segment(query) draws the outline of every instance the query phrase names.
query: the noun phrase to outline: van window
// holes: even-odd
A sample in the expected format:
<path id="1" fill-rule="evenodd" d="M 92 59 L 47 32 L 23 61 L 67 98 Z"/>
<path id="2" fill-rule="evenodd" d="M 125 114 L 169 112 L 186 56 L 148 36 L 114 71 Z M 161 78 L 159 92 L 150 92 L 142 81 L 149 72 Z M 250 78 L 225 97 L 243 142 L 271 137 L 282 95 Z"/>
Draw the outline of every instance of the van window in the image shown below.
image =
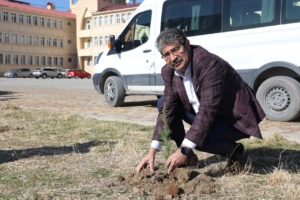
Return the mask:
<path id="1" fill-rule="evenodd" d="M 119 38 L 121 42 L 121 49 L 122 51 L 126 51 L 134 49 L 147 42 L 150 35 L 150 31 L 151 17 L 152 12 L 150 11 L 146 11 L 135 16 L 132 20 L 128 25 L 125 30 Z"/>
<path id="2" fill-rule="evenodd" d="M 300 20 L 300 0 L 286 0 L 284 1 L 283 2 L 283 6 L 285 6 L 285 9 L 283 9 L 283 23 L 292 23 L 299 22 Z"/>
<path id="3" fill-rule="evenodd" d="M 251 26 L 251 25 L 267 23 L 272 22 L 275 18 L 275 0 L 243 0 L 242 2 L 237 0 L 231 0 L 230 15 L 230 26 L 233 27 Z"/>
<path id="4" fill-rule="evenodd" d="M 168 28 L 172 28 L 176 27 L 181 29 L 186 32 L 184 33 L 188 36 L 201 35 L 211 33 L 216 33 L 221 31 L 221 21 L 222 1 L 214 0 L 195 0 L 191 1 L 186 1 L 182 3 L 166 3 L 164 11 L 162 18 L 162 25 L 161 30 Z"/>

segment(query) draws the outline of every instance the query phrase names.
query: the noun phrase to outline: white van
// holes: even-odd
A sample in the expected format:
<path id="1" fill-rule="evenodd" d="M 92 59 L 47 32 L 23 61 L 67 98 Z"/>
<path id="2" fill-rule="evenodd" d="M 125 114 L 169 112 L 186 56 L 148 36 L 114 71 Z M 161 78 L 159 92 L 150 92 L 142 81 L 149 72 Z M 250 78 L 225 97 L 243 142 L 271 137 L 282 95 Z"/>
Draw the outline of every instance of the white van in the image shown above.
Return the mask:
<path id="1" fill-rule="evenodd" d="M 256 93 L 258 99 L 266 114 L 268 119 L 282 121 L 288 121 L 296 119 L 300 114 L 300 20 L 300 0 L 179 0 L 145 0 L 137 9 L 131 19 L 125 26 L 117 38 L 110 36 L 110 43 L 111 47 L 100 53 L 98 57 L 93 78 L 94 87 L 100 94 L 104 94 L 107 103 L 111 106 L 119 106 L 123 104 L 126 95 L 144 94 L 163 95 L 164 84 L 161 75 L 161 68 L 165 63 L 155 46 L 155 41 L 160 32 L 166 28 L 177 27 L 184 31 L 192 44 L 200 45 L 229 62 Z"/>

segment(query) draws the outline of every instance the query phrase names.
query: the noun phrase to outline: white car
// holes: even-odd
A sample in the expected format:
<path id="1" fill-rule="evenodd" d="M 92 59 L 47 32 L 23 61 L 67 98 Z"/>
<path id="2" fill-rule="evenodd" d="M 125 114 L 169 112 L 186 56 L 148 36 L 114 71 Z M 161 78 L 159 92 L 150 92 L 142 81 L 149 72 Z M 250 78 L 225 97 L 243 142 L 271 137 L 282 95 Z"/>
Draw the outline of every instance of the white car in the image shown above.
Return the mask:
<path id="1" fill-rule="evenodd" d="M 37 68 L 37 69 L 33 71 L 33 75 L 37 80 L 40 76 L 41 77 L 44 79 L 48 78 L 46 77 L 51 77 L 53 80 L 53 78 L 57 78 L 61 79 L 62 78 L 62 74 L 60 70 L 61 69 L 53 68 Z"/>
<path id="2" fill-rule="evenodd" d="M 67 76 L 67 72 L 71 69 L 62 69 L 61 72 L 63 78 L 66 78 Z"/>

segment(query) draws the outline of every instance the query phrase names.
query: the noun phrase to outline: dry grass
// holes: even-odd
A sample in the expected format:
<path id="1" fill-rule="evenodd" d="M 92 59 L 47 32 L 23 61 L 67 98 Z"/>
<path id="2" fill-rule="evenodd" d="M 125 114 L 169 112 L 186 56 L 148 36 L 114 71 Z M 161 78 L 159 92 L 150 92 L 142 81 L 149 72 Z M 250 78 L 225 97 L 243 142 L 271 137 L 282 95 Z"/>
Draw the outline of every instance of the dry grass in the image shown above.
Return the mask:
<path id="1" fill-rule="evenodd" d="M 142 199 L 147 197 L 139 197 L 128 188 L 117 182 L 114 187 L 108 187 L 112 182 L 116 182 L 118 176 L 124 176 L 133 171 L 140 160 L 148 150 L 153 128 L 129 123 L 106 122 L 67 113 L 60 113 L 21 109 L 8 102 L 0 102 L 0 199 Z M 200 165 L 204 173 L 217 177 L 219 184 L 217 192 L 211 195 L 201 197 L 201 199 L 298 199 L 300 195 L 300 176 L 299 172 L 300 162 L 300 145 L 296 143 L 291 143 L 276 134 L 262 141 L 254 139 L 242 141 L 249 150 L 251 160 L 248 171 L 236 176 L 225 176 L 219 173 L 224 163 L 224 159 L 197 151 L 197 155 L 201 158 Z M 156 164 L 164 161 L 163 155 L 158 153 Z M 198 199 L 194 196 L 186 196 L 185 199 Z"/>

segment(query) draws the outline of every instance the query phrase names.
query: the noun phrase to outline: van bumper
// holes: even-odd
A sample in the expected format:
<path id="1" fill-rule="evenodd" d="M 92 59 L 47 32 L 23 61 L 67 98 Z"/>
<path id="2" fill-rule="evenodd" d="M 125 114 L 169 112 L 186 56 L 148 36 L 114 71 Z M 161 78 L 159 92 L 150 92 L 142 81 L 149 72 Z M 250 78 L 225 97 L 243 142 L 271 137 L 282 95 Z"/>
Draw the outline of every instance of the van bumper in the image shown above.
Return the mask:
<path id="1" fill-rule="evenodd" d="M 94 89 L 100 94 L 101 94 L 100 85 L 100 81 L 102 74 L 103 73 L 95 73 L 93 76 L 93 81 Z"/>

